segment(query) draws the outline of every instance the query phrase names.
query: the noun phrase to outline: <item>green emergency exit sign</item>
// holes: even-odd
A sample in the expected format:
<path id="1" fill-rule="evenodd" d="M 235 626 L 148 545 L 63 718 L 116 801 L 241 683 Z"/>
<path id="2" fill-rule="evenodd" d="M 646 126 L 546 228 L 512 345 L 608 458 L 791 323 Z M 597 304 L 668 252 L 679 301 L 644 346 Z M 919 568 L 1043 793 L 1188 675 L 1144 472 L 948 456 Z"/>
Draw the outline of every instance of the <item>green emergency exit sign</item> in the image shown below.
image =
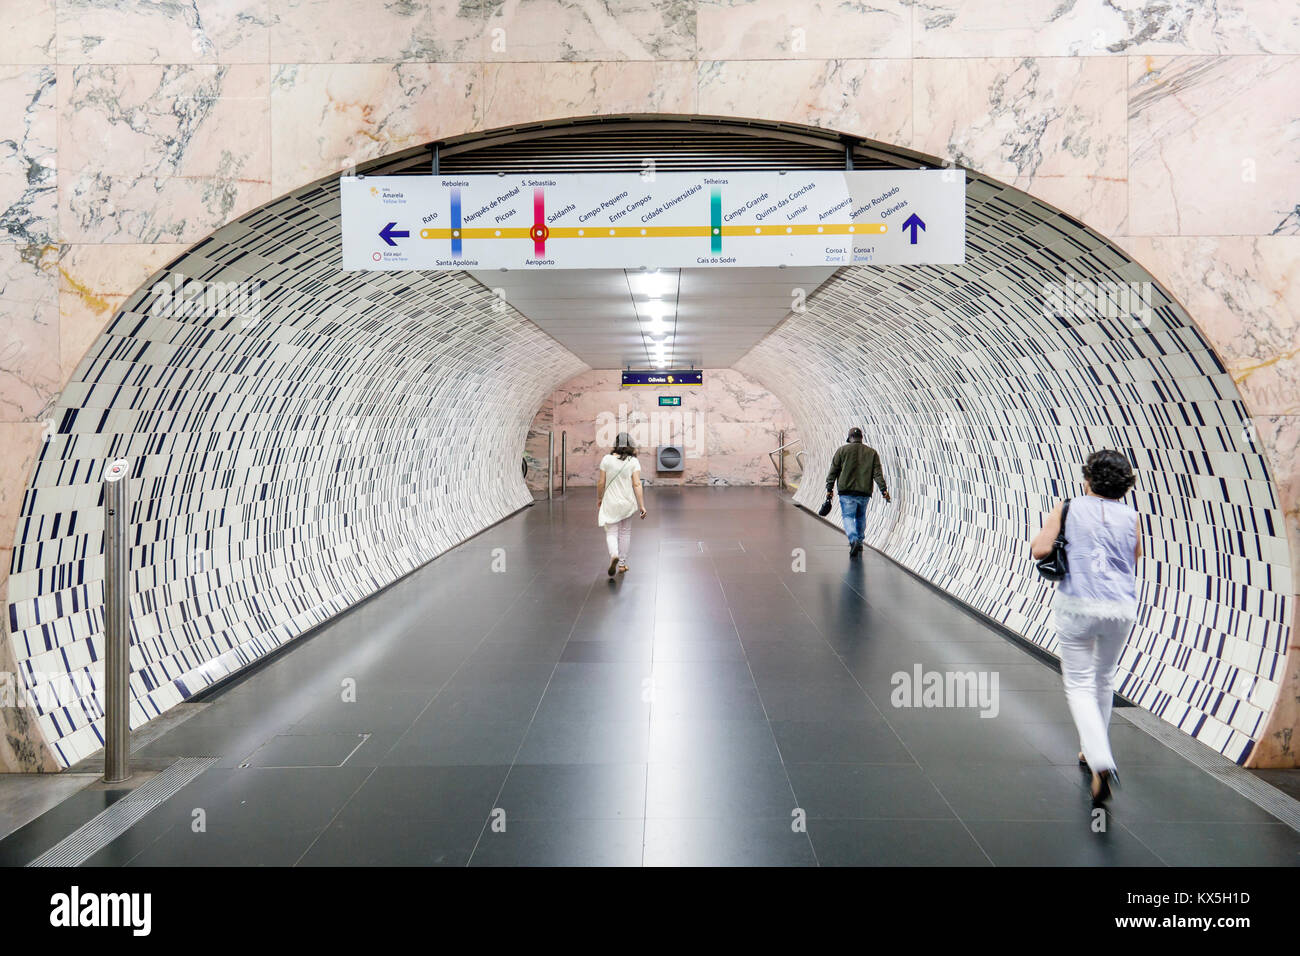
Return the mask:
<path id="1" fill-rule="evenodd" d="M 671 406 L 675 407 L 681 405 L 681 396 L 671 395 L 662 395 L 658 397 L 658 402 L 659 406 Z"/>

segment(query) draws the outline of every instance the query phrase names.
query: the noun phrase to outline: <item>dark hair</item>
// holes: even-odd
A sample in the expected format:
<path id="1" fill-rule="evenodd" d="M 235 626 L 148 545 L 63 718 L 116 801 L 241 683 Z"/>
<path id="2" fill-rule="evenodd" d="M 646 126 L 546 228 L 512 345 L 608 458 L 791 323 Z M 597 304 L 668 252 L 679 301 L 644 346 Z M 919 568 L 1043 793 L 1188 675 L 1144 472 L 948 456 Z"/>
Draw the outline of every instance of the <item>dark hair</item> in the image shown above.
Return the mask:
<path id="1" fill-rule="evenodd" d="M 631 437 L 628 433 L 619 433 L 616 438 L 614 447 L 612 453 L 623 460 L 635 455 L 635 449 Z"/>
<path id="2" fill-rule="evenodd" d="M 1122 498 L 1134 485 L 1136 480 L 1130 463 L 1126 456 L 1117 450 L 1108 449 L 1095 452 L 1090 455 L 1082 469 L 1082 475 L 1088 482 L 1092 492 L 1105 498 L 1116 499 Z"/>
<path id="3" fill-rule="evenodd" d="M 851 442 L 859 441 L 863 441 L 863 433 L 861 428 L 855 426 L 850 429 L 847 436 L 847 440 Z"/>

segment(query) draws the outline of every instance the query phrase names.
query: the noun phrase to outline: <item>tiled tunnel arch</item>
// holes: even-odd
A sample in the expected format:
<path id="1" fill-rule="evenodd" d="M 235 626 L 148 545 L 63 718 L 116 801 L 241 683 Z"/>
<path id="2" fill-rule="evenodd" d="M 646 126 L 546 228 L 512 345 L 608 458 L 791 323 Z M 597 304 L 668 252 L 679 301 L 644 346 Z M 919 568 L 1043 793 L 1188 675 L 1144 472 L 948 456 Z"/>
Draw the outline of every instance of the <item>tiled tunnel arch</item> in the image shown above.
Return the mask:
<path id="1" fill-rule="evenodd" d="M 119 455 L 134 461 L 132 726 L 138 726 L 216 680 L 250 663 L 528 502 L 518 465 L 531 418 L 547 392 L 583 368 L 582 362 L 466 277 L 444 274 L 358 274 L 339 271 L 337 179 L 296 190 L 215 232 L 155 277 L 262 283 L 256 315 L 154 315 L 152 281 L 130 298 L 78 367 L 58 401 L 58 430 L 44 446 L 22 503 L 7 600 L 12 652 L 24 674 L 91 674 L 102 652 L 102 468 Z M 869 541 L 971 606 L 1051 650 L 1046 589 L 1031 576 L 1026 539 L 1054 498 L 1078 491 L 1077 464 L 1088 448 L 1107 445 L 1129 449 L 1141 469 L 1136 504 L 1149 518 L 1141 619 L 1122 662 L 1125 693 L 1234 759 L 1246 760 L 1278 693 L 1290 632 L 1290 563 L 1279 503 L 1236 387 L 1183 311 L 1157 288 L 1149 327 L 1124 316 L 1103 320 L 1044 314 L 1043 283 L 1069 279 L 1149 282 L 1149 275 L 1096 235 L 1025 194 L 968 172 L 968 261 L 962 268 L 893 267 L 842 271 L 736 366 L 776 392 L 796 419 L 814 476 L 850 423 L 862 424 L 883 454 L 898 496 L 894 509 L 873 512 Z M 30 745 L 47 747 L 56 766 L 68 766 L 100 748 L 101 690 L 91 683 L 35 709 Z M 751 149 L 790 133 L 784 124 L 734 123 L 729 129 Z M 862 156 L 913 168 L 935 161 L 865 142 Z M 429 161 L 424 147 L 373 165 L 372 173 Z M 835 135 L 806 129 L 798 135 L 841 148 Z M 820 494 L 811 479 L 798 494 L 805 504 Z"/>
<path id="2" fill-rule="evenodd" d="M 1251 420 L 1233 382 L 1180 307 L 1152 284 L 1151 312 L 1107 318 L 1058 312 L 1044 288 L 1067 280 L 1149 282 L 1149 275 L 1079 227 L 1037 202 L 975 179 L 967 187 L 968 222 L 983 220 L 983 227 L 968 230 L 967 264 L 952 269 L 887 267 L 840 272 L 736 365 L 766 385 L 786 404 L 804 440 L 809 472 L 795 499 L 815 509 L 825 494 L 821 474 L 850 426 L 858 424 L 880 452 L 895 501 L 869 509 L 867 542 L 972 607 L 1055 654 L 1049 585 L 1036 577 L 1027 543 L 1056 501 L 1082 493 L 1081 465 L 1091 451 L 1106 447 L 1124 450 L 1137 467 L 1138 483 L 1128 499 L 1142 514 L 1145 559 L 1140 563 L 1139 618 L 1121 659 L 1117 687 L 1120 693 L 1229 757 L 1244 763 L 1265 728 L 1284 673 L 1292 623 L 1291 571 L 1282 510 Z M 1047 253 L 1012 237 L 1020 231 L 1047 246 Z"/>
<path id="3" fill-rule="evenodd" d="M 117 456 L 133 462 L 131 724 L 134 728 L 345 609 L 532 500 L 519 475 L 522 450 L 531 419 L 548 391 L 586 366 L 470 278 L 454 274 L 348 273 L 339 269 L 337 180 L 295 192 L 215 232 L 130 298 L 82 363 L 61 397 L 57 431 L 43 448 L 23 503 L 9 588 L 8 610 L 15 654 L 23 674 L 89 674 L 102 655 L 103 516 L 99 503 L 102 468 Z M 102 748 L 102 691 L 91 682 L 52 687 L 58 706 L 36 706 L 40 732 L 62 767 Z M 261 281 L 258 299 L 213 295 L 213 303 L 239 300 L 249 314 L 220 314 L 204 307 L 179 315 L 153 308 L 157 283 L 176 276 L 211 284 Z"/>

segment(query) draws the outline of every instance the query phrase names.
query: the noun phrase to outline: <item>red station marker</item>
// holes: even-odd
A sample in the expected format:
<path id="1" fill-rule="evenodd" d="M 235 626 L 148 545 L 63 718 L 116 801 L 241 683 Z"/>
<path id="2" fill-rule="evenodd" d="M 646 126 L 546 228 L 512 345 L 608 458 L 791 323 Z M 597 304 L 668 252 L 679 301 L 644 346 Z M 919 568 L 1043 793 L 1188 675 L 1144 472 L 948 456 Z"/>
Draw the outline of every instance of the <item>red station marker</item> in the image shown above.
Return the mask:
<path id="1" fill-rule="evenodd" d="M 545 242 L 550 232 L 545 222 L 544 203 L 544 189 L 535 187 L 534 194 L 534 224 L 529 232 L 535 243 L 535 256 L 540 258 L 545 256 Z"/>

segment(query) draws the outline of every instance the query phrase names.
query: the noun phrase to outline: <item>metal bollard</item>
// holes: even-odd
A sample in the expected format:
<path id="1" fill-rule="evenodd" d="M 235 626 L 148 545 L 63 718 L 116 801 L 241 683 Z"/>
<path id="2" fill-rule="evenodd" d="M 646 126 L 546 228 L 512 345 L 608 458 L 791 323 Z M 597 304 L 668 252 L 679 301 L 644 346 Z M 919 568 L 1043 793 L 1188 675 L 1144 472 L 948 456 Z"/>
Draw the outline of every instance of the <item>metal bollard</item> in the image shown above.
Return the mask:
<path id="1" fill-rule="evenodd" d="M 784 434 L 784 430 L 778 431 L 778 445 L 781 450 L 779 451 L 778 474 L 778 488 L 780 492 L 786 490 L 785 471 L 785 453 L 784 449 L 785 445 Z"/>
<path id="2" fill-rule="evenodd" d="M 130 619 L 129 594 L 129 514 L 128 494 L 130 461 L 118 459 L 108 465 L 104 474 L 105 575 L 104 582 L 105 614 L 105 716 L 104 727 L 105 749 L 105 783 L 123 782 L 130 776 L 129 677 Z"/>
<path id="3" fill-rule="evenodd" d="M 553 499 L 554 485 L 555 441 L 554 431 L 549 432 L 548 447 L 548 483 L 547 496 L 548 500 Z"/>
<path id="4" fill-rule="evenodd" d="M 561 434 L 561 496 L 563 497 L 567 492 L 567 430 Z"/>

